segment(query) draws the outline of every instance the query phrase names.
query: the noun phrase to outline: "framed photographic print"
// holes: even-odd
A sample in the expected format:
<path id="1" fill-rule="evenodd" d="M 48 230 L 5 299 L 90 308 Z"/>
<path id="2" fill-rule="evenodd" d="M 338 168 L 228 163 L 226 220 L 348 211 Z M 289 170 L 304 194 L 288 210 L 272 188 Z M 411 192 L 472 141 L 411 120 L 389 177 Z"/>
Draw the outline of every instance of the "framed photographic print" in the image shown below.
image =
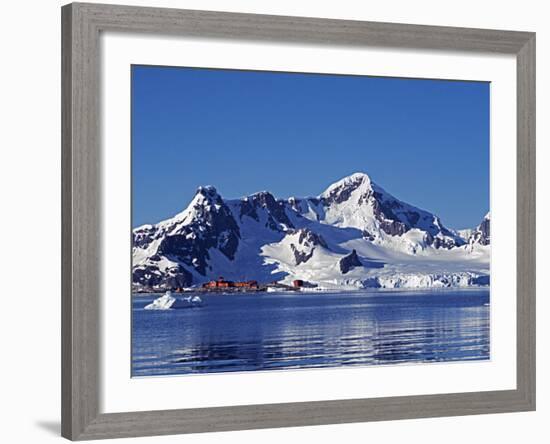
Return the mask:
<path id="1" fill-rule="evenodd" d="M 533 33 L 77 3 L 63 7 L 63 219 L 62 434 L 69 439 L 90 439 L 534 410 L 535 401 L 535 37 Z"/>

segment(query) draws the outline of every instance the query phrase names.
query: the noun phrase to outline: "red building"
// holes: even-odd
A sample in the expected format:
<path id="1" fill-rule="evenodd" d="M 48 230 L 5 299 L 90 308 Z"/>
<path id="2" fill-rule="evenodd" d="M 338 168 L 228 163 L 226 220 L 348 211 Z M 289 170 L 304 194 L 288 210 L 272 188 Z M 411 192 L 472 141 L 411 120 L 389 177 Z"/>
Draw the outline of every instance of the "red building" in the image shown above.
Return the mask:
<path id="1" fill-rule="evenodd" d="M 235 282 L 234 285 L 236 287 L 253 288 L 257 288 L 258 286 L 258 282 L 254 280 L 251 280 L 249 281 Z"/>
<path id="2" fill-rule="evenodd" d="M 203 288 L 258 288 L 258 282 L 254 280 L 238 282 L 228 281 L 223 278 L 224 277 L 219 277 L 218 280 L 211 281 L 207 283 L 203 284 Z"/>
<path id="3" fill-rule="evenodd" d="M 296 287 L 302 287 L 304 284 L 303 280 L 302 280 L 296 279 L 298 280 L 293 280 L 293 286 Z"/>

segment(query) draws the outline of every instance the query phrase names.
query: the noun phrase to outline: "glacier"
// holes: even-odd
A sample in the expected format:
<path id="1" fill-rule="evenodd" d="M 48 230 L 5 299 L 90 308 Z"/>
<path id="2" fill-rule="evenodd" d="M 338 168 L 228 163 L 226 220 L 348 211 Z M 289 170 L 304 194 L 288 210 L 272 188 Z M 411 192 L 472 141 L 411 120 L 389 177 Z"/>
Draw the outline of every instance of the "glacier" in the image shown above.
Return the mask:
<path id="1" fill-rule="evenodd" d="M 200 187 L 187 207 L 173 217 L 155 224 L 145 225 L 133 229 L 132 278 L 134 291 L 157 291 L 196 286 L 220 276 L 233 280 L 256 280 L 261 283 L 277 282 L 287 284 L 298 278 L 316 285 L 319 289 L 463 287 L 489 285 L 490 259 L 490 214 L 485 215 L 478 227 L 457 231 L 447 228 L 438 216 L 395 198 L 363 173 L 355 173 L 336 182 L 316 197 L 277 199 L 266 190 L 238 199 L 224 199 L 213 186 Z"/>

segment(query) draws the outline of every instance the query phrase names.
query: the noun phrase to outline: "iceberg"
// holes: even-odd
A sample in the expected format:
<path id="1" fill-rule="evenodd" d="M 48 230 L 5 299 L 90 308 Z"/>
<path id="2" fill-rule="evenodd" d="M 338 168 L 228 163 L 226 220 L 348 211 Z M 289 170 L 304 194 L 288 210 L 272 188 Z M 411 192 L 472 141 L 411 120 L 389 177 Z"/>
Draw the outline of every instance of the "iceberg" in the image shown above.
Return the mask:
<path id="1" fill-rule="evenodd" d="M 193 296 L 189 296 L 181 299 L 178 299 L 172 295 L 170 291 L 167 291 L 164 295 L 156 299 L 151 303 L 145 306 L 144 309 L 149 310 L 165 310 L 181 308 L 186 308 L 198 306 L 202 306 L 202 299 L 197 295 Z"/>
<path id="2" fill-rule="evenodd" d="M 176 298 L 171 295 L 171 292 L 166 292 L 164 295 L 156 299 L 151 303 L 143 307 L 147 310 L 169 310 L 176 301 Z"/>
<path id="3" fill-rule="evenodd" d="M 195 296 L 190 296 L 184 297 L 181 301 L 177 300 L 176 299 L 176 304 L 177 306 L 173 308 L 186 308 L 192 306 L 198 306 L 202 305 L 202 299 L 197 295 L 193 295 Z"/>

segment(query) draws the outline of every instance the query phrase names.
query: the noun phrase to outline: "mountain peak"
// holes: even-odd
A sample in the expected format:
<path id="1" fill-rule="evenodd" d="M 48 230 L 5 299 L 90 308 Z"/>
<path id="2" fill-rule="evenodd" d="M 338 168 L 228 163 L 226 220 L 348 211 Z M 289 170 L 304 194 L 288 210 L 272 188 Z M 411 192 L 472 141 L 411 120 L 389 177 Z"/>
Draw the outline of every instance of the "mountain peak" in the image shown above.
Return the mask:
<path id="1" fill-rule="evenodd" d="M 365 191 L 372 189 L 372 183 L 370 178 L 366 173 L 358 172 L 345 177 L 331 185 L 318 197 L 338 201 L 348 200 L 347 199 L 351 193 L 357 189 L 361 189 Z"/>
<path id="2" fill-rule="evenodd" d="M 471 246 L 475 244 L 485 245 L 490 245 L 490 228 L 491 222 L 490 211 L 485 216 L 481 222 L 471 233 L 468 239 L 468 244 Z"/>
<path id="3" fill-rule="evenodd" d="M 218 193 L 215 187 L 211 185 L 207 185 L 205 186 L 199 186 L 197 189 L 196 194 L 201 194 L 205 196 L 213 197 L 218 195 Z"/>
<path id="4" fill-rule="evenodd" d="M 263 190 L 261 191 L 255 192 L 248 196 L 246 197 L 254 199 L 255 198 L 263 198 L 267 197 L 269 198 L 273 197 L 274 198 L 272 194 L 268 191 L 267 190 Z"/>
<path id="5" fill-rule="evenodd" d="M 338 281 L 345 285 L 355 279 L 360 287 L 389 274 L 394 266 L 407 275 L 411 286 L 418 286 L 433 278 L 421 267 L 420 278 L 410 272 L 412 264 L 428 259 L 432 261 L 432 252 L 436 250 L 456 250 L 442 264 L 450 264 L 452 276 L 463 276 L 463 269 L 471 266 L 468 254 L 475 250 L 476 257 L 488 257 L 489 249 L 476 247 L 490 245 L 490 224 L 489 215 L 469 234 L 468 249 L 455 249 L 465 244 L 466 239 L 445 228 L 437 216 L 397 199 L 373 182 L 367 174 L 359 172 L 343 178 L 331 185 L 319 198 L 277 199 L 269 192 L 262 191 L 237 200 L 224 200 L 214 186 L 200 186 L 184 211 L 169 219 L 133 230 L 133 283 L 137 289 L 159 290 L 199 284 L 219 275 L 241 280 L 243 274 L 262 283 L 285 278 L 288 284 L 295 278 L 331 285 Z M 434 285 L 450 286 L 447 274 L 442 274 Z M 479 270 L 484 277 L 489 266 L 482 263 Z M 445 252 L 441 251 L 433 259 L 444 258 Z M 464 262 L 460 261 L 459 254 L 464 254 Z M 457 277 L 460 285 L 464 277 Z M 468 285 L 474 282 L 469 276 Z M 407 258 L 415 255 L 414 261 Z M 387 262 L 391 269 L 384 268 Z"/>
<path id="6" fill-rule="evenodd" d="M 205 205 L 216 204 L 220 205 L 224 202 L 222 198 L 215 187 L 211 185 L 207 185 L 205 186 L 200 186 L 198 187 L 194 197 L 189 206 L 192 207 L 199 205 L 200 206 Z"/>
<path id="7" fill-rule="evenodd" d="M 337 181 L 330 185 L 325 191 L 323 195 L 329 194 L 332 190 L 343 187 L 343 186 L 347 187 L 352 186 L 355 188 L 362 184 L 370 185 L 371 181 L 370 177 L 365 173 L 360 172 L 356 172 Z"/>
<path id="8" fill-rule="evenodd" d="M 370 178 L 369 175 L 363 172 L 356 172 L 340 180 L 344 180 L 348 179 L 353 180 L 358 180 L 360 179 L 365 180 L 370 182 Z"/>

